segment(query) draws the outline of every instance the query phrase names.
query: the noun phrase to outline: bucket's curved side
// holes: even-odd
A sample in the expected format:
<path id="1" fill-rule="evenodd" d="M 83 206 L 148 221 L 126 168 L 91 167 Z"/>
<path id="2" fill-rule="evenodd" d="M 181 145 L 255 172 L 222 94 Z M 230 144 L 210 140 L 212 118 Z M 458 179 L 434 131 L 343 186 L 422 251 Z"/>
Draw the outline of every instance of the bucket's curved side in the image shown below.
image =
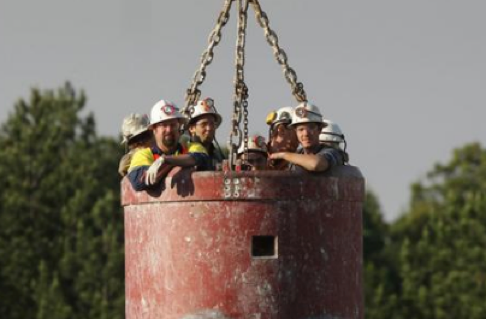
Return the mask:
<path id="1" fill-rule="evenodd" d="M 126 318 L 139 318 L 206 318 L 204 314 L 214 316 L 209 318 L 258 318 L 301 319 L 308 318 L 363 318 L 363 311 L 361 274 L 362 260 L 361 218 L 362 204 L 364 184 L 363 178 L 331 176 L 320 178 L 297 177 L 304 181 L 296 181 L 293 175 L 258 176 L 260 185 L 264 185 L 266 189 L 290 188 L 291 197 L 274 199 L 254 197 L 250 199 L 225 200 L 223 192 L 218 200 L 166 201 L 156 198 L 125 206 L 126 288 Z M 326 189 L 332 183 L 332 196 L 325 192 L 321 197 L 318 192 L 305 192 L 307 188 Z M 291 185 L 304 185 L 292 191 Z M 198 179 L 197 173 L 191 177 Z"/>

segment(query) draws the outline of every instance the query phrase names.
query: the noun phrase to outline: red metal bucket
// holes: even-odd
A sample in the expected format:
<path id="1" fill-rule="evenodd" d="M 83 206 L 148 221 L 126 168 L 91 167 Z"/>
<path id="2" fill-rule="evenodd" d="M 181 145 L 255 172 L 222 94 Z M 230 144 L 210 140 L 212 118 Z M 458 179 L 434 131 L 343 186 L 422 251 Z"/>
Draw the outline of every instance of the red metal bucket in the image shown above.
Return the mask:
<path id="1" fill-rule="evenodd" d="M 169 174 L 162 188 L 150 194 L 134 191 L 126 179 L 122 182 L 122 202 L 124 206 L 126 270 L 126 318 L 175 319 L 251 319 L 310 319 L 363 318 L 362 271 L 362 209 L 364 197 L 364 180 L 357 167 L 343 166 L 322 175 L 302 174 L 270 171 L 230 173 L 218 172 L 193 172 L 189 170 L 175 170 Z"/>

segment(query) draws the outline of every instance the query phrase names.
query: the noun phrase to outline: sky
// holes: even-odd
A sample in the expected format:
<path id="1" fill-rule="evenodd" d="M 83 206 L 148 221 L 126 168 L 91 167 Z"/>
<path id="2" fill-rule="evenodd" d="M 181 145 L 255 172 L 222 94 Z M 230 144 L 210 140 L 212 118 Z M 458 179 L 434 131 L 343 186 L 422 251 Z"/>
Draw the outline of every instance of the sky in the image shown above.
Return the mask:
<path id="1" fill-rule="evenodd" d="M 346 137 L 352 165 L 358 166 L 366 179 L 368 188 L 377 194 L 387 221 L 394 220 L 407 209 L 410 184 L 423 178 L 436 162 L 448 162 L 454 149 L 474 140 L 486 145 L 486 38 L 486 1 L 418 0 L 398 1 L 380 0 L 259 0 L 269 17 L 271 28 L 277 32 L 280 46 L 287 52 L 290 65 L 304 85 L 309 101 L 317 105 L 325 117 L 339 123 Z M 185 91 L 190 85 L 224 0 L 83 0 L 0 0 L 0 122 L 4 123 L 18 98 L 28 98 L 31 87 L 54 90 L 69 80 L 76 89 L 83 89 L 89 98 L 85 111 L 95 113 L 99 134 L 118 137 L 123 117 L 131 113 L 148 113 L 157 100 L 168 99 L 183 107 Z M 245 78 L 249 91 L 249 111 L 250 133 L 267 134 L 266 113 L 284 106 L 297 104 L 251 10 L 249 10 Z M 223 30 L 223 39 L 215 51 L 214 61 L 207 69 L 207 77 L 201 88 L 203 97 L 212 97 L 224 119 L 217 135 L 220 144 L 227 144 L 232 104 L 236 18 L 234 5 L 230 21 Z"/>

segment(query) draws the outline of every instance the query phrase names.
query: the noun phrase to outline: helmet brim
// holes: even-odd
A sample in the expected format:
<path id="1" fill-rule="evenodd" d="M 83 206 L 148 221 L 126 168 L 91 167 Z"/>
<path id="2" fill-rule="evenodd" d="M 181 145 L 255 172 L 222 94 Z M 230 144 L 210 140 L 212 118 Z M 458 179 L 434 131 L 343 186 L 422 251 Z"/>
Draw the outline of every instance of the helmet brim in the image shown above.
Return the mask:
<path id="1" fill-rule="evenodd" d="M 221 125 L 222 121 L 222 116 L 217 113 L 202 113 L 204 114 L 200 114 L 192 118 L 188 121 L 188 126 L 193 125 L 202 117 L 205 116 L 213 116 L 215 119 L 215 124 L 216 130 Z"/>
<path id="2" fill-rule="evenodd" d="M 185 125 L 187 123 L 187 119 L 184 117 L 176 117 L 174 118 L 166 119 L 153 123 L 152 123 L 146 128 L 149 130 L 153 130 L 154 126 L 160 123 L 161 123 L 176 119 L 179 121 L 180 125 Z"/>
<path id="3" fill-rule="evenodd" d="M 294 127 L 300 124 L 304 124 L 313 123 L 318 124 L 321 130 L 322 130 L 324 123 L 322 121 L 312 120 L 302 120 L 298 122 L 293 122 L 287 125 L 289 126 L 287 127 L 296 128 Z"/>

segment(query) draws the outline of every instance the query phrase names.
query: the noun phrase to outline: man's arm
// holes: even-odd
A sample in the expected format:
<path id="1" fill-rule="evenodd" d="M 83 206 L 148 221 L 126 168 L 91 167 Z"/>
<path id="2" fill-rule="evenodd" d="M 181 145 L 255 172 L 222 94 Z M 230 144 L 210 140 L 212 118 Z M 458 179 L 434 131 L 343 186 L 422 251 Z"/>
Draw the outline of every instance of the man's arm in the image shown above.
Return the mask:
<path id="1" fill-rule="evenodd" d="M 163 157 L 165 158 L 164 163 L 175 166 L 187 167 L 196 166 L 197 162 L 193 155 L 191 154 L 182 154 L 184 155 L 179 155 L 173 156 L 169 155 Z"/>
<path id="2" fill-rule="evenodd" d="M 339 150 L 332 148 L 323 148 L 316 154 L 311 154 L 283 153 L 279 153 L 271 154 L 269 158 L 281 158 L 301 167 L 309 171 L 313 171 L 320 172 L 325 171 L 335 166 L 344 165 L 344 159 L 343 155 Z"/>
<path id="3" fill-rule="evenodd" d="M 134 153 L 130 163 L 127 176 L 134 190 L 139 191 L 145 190 L 151 186 L 146 183 L 146 173 L 147 171 L 154 161 L 152 151 L 148 148 L 138 150 Z"/>
<path id="4" fill-rule="evenodd" d="M 281 152 L 279 153 L 274 153 L 270 155 L 270 159 L 283 159 L 293 164 L 298 165 L 302 167 L 306 170 L 311 171 L 321 172 L 327 170 L 329 167 L 329 163 L 326 157 L 321 155 L 309 154 L 301 154 L 286 152 Z"/>
<path id="5" fill-rule="evenodd" d="M 164 163 L 174 166 L 187 167 L 195 167 L 199 170 L 204 170 L 208 169 L 210 163 L 210 159 L 208 155 L 204 153 L 194 152 L 196 153 L 192 153 L 172 156 L 164 156 Z"/>
<path id="6" fill-rule="evenodd" d="M 130 171 L 127 176 L 132 186 L 135 191 L 142 191 L 147 189 L 151 186 L 145 183 L 146 179 L 145 178 L 147 169 L 148 171 L 149 166 L 140 166 Z"/>

